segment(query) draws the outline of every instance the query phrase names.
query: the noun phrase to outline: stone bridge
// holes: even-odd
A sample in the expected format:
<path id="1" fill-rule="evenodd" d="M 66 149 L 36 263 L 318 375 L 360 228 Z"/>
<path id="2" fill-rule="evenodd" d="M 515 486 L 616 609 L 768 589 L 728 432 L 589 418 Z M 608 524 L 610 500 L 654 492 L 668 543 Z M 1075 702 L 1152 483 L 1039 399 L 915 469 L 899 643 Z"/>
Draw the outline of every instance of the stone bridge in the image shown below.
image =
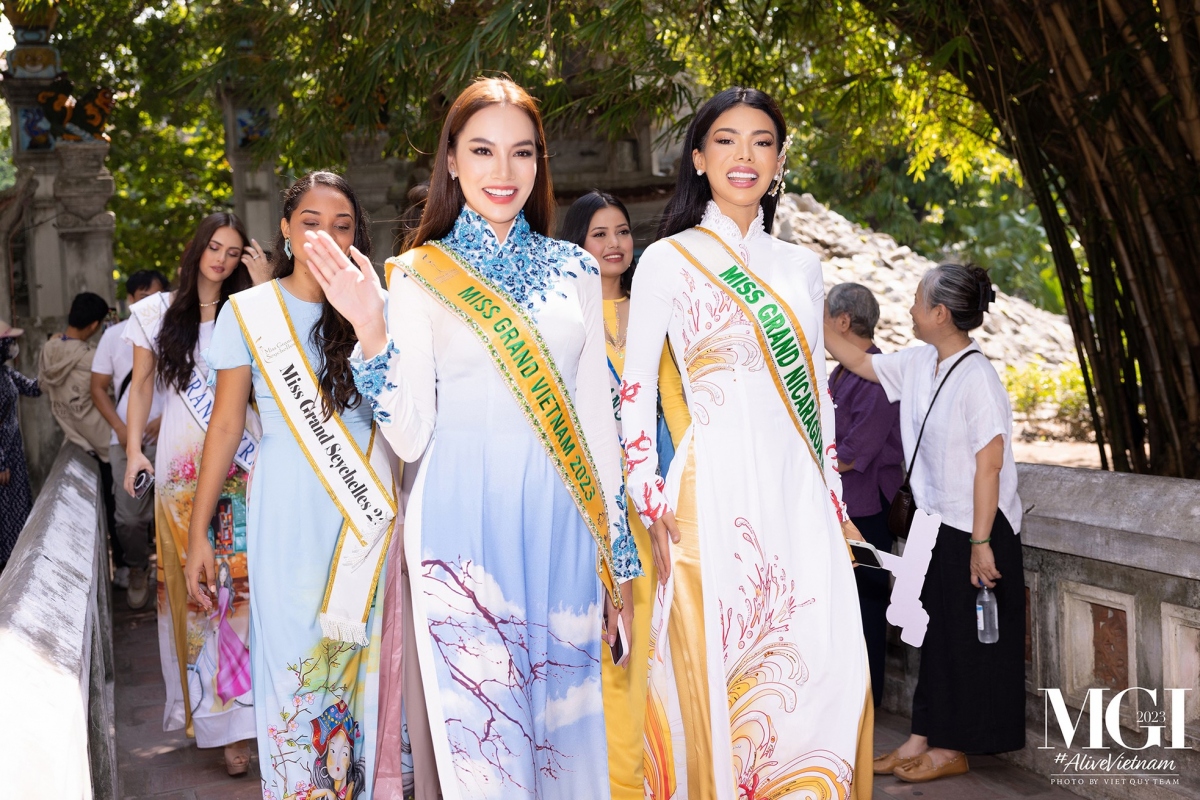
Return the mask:
<path id="1" fill-rule="evenodd" d="M 939 798 L 1071 797 L 1051 781 L 1067 758 L 1104 756 L 1111 752 L 1172 761 L 1168 779 L 1114 782 L 1102 779 L 1069 786 L 1073 793 L 1092 798 L 1200 799 L 1200 508 L 1200 483 L 1021 463 L 1021 495 L 1028 509 L 1024 532 L 1027 602 L 1026 651 L 1028 743 L 1025 750 L 999 757 L 972 757 L 970 774 L 926 785 L 905 785 L 890 777 L 875 780 L 876 796 Z M 256 768 L 249 778 L 226 778 L 220 750 L 197 750 L 181 732 L 162 732 L 163 691 L 154 611 L 126 611 L 122 596 L 113 603 L 97 472 L 92 459 L 68 443 L 59 452 L 0 583 L 0 683 L 8 688 L 9 724 L 0 727 L 0 751 L 7 766 L 5 784 L 12 796 L 73 800 L 77 798 L 259 798 Z M 896 746 L 907 733 L 907 715 L 920 653 L 892 639 L 884 707 L 876 718 L 876 752 Z M 1132 688 L 1102 732 L 1102 749 L 1086 749 L 1090 724 L 1079 711 L 1099 687 L 1105 704 L 1115 693 Z M 1068 748 L 1052 715 L 1047 721 L 1045 688 L 1058 689 L 1077 734 Z M 1139 750 L 1167 708 L 1161 746 Z M 1184 689 L 1178 710 L 1163 705 L 1164 689 Z"/>

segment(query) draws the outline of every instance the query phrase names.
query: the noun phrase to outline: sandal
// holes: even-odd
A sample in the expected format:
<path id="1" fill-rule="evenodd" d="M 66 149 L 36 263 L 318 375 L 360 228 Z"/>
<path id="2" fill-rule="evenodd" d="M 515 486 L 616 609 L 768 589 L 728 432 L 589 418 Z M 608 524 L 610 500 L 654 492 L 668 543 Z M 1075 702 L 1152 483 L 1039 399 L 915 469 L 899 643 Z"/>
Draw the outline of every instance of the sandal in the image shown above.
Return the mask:
<path id="1" fill-rule="evenodd" d="M 229 776 L 236 777 L 246 774 L 249 769 L 251 757 L 248 741 L 241 741 L 226 745 L 224 749 L 224 757 L 226 769 Z"/>

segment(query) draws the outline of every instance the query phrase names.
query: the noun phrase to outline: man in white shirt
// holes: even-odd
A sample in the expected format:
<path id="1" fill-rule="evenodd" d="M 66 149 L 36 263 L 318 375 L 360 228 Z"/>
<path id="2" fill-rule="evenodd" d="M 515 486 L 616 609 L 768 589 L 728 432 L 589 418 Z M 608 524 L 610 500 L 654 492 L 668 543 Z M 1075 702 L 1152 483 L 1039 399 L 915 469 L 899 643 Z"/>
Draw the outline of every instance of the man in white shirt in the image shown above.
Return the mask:
<path id="1" fill-rule="evenodd" d="M 113 428 L 108 453 L 115 475 L 125 475 L 126 418 L 128 402 L 128 389 L 133 366 L 133 347 L 122 340 L 122 332 L 128 321 L 122 321 L 104 332 L 93 359 L 90 393 L 96 407 Z M 148 491 L 140 498 L 130 497 L 118 484 L 114 492 L 116 524 L 115 537 L 123 552 L 124 564 L 117 564 L 113 583 L 119 586 L 127 579 L 127 601 L 130 608 L 139 609 L 145 606 L 148 598 L 148 581 L 150 526 L 153 522 L 153 493 Z M 167 279 L 159 271 L 143 270 L 130 275 L 126 284 L 127 298 L 130 305 L 148 296 L 167 290 Z M 145 437 L 144 450 L 152 460 L 161 416 L 161 396 L 156 390 Z"/>

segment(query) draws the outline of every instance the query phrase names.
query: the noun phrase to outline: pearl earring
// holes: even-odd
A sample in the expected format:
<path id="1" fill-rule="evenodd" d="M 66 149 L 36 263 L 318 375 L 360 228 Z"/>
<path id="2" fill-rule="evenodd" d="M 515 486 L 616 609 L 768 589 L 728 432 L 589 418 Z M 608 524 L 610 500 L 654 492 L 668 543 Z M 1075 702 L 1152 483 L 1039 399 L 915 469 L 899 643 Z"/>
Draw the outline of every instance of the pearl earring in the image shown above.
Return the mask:
<path id="1" fill-rule="evenodd" d="M 697 169 L 696 172 L 697 176 L 703 176 L 704 174 L 704 170 L 702 169 Z"/>

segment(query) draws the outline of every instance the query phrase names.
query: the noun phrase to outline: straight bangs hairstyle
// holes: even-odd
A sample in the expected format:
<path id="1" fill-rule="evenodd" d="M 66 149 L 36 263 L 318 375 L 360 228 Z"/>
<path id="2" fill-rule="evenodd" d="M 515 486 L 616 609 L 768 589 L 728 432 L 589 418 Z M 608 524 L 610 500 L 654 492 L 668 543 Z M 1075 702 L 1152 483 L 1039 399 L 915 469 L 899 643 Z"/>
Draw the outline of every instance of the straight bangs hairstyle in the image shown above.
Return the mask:
<path id="1" fill-rule="evenodd" d="M 605 208 L 616 208 L 622 213 L 628 226 L 632 228 L 630 215 L 626 207 L 621 201 L 611 194 L 597 189 L 593 189 L 580 197 L 569 207 L 564 220 L 562 229 L 558 238 L 572 243 L 584 249 L 584 244 L 592 226 L 592 219 L 597 212 Z M 621 286 L 626 295 L 630 294 L 636 264 L 632 263 L 621 276 Z"/>
<path id="2" fill-rule="evenodd" d="M 319 321 L 312 329 L 311 340 L 321 354 L 318 376 L 324 419 L 328 420 L 334 412 L 341 414 L 360 405 L 362 399 L 355 386 L 349 360 L 357 340 L 353 327 L 327 300 L 323 300 Z M 326 171 L 316 171 L 303 176 L 290 186 L 284 194 L 282 217 L 290 223 L 303 197 L 316 186 L 329 187 L 346 197 L 351 206 L 354 219 L 354 247 L 369 258 L 372 252 L 369 218 L 362 208 L 352 187 L 341 175 Z M 273 277 L 280 278 L 291 275 L 295 268 L 294 258 L 285 251 L 285 239 L 281 229 L 276 238 L 272 256 Z M 358 265 L 352 260 L 355 269 Z"/>
<path id="3" fill-rule="evenodd" d="M 544 236 L 552 236 L 555 207 L 543 122 L 535 100 L 521 87 L 509 78 L 478 78 L 458 96 L 450 108 L 442 128 L 429 186 L 429 192 L 419 226 L 409 241 L 409 247 L 416 247 L 444 237 L 450 233 L 465 204 L 465 198 L 457 181 L 450 179 L 448 156 L 454 151 L 459 137 L 468 120 L 475 114 L 489 106 L 510 105 L 525 111 L 534 125 L 538 168 L 532 192 L 523 208 L 525 218 L 533 231 Z"/>
<path id="4" fill-rule="evenodd" d="M 181 259 L 178 275 L 179 286 L 164 317 L 158 338 L 157 377 L 160 386 L 183 393 L 190 381 L 195 365 L 194 352 L 198 341 L 201 321 L 198 288 L 201 257 L 215 233 L 221 228 L 230 227 L 240 236 L 242 249 L 250 243 L 242 221 L 233 213 L 217 212 L 203 219 L 185 249 Z M 252 286 L 252 279 L 247 268 L 239 259 L 235 268 L 221 283 L 217 309 L 218 314 L 229 296 Z"/>
<path id="5" fill-rule="evenodd" d="M 713 195 L 706 176 L 698 175 L 692 166 L 691 155 L 696 150 L 703 152 L 709 132 L 719 116 L 732 108 L 743 105 L 765 112 L 775 125 L 777 153 L 781 152 L 786 138 L 786 123 L 777 103 L 770 96 L 758 89 L 734 87 L 718 93 L 701 107 L 687 129 L 675 191 L 665 210 L 657 232 L 657 239 L 665 238 L 700 224 L 706 205 Z M 763 226 L 769 234 L 772 228 L 778 197 L 765 193 L 760 202 L 764 213 Z"/>

